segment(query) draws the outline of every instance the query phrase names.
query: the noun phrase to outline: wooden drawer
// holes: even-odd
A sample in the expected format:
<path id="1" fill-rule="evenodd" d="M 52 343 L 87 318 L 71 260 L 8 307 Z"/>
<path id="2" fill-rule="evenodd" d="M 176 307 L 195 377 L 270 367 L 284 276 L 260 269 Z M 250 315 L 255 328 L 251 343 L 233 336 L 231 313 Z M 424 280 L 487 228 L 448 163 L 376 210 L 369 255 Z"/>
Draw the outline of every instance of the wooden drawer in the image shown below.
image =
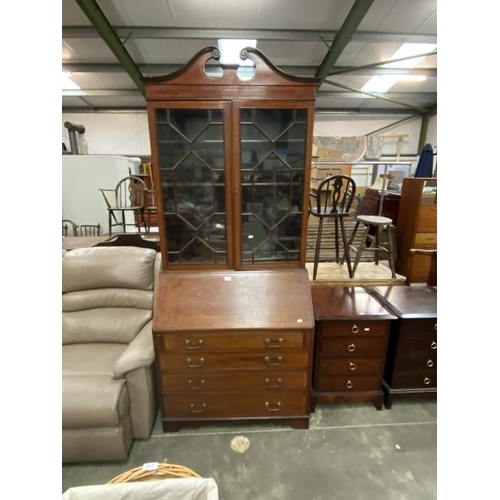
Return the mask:
<path id="1" fill-rule="evenodd" d="M 398 344 L 397 355 L 398 359 L 407 358 L 412 358 L 417 357 L 422 358 L 425 356 L 431 356 L 435 358 L 437 354 L 437 341 L 433 339 L 423 338 L 402 338 Z"/>
<path id="2" fill-rule="evenodd" d="M 416 233 L 437 233 L 437 205 L 420 205 L 418 212 L 418 217 L 416 227 Z"/>
<path id="3" fill-rule="evenodd" d="M 342 357 L 361 357 L 370 356 L 383 358 L 385 354 L 386 344 L 386 337 L 382 338 L 363 338 L 359 339 L 345 338 L 330 338 L 322 339 L 320 356 L 323 357 L 327 356 Z"/>
<path id="4" fill-rule="evenodd" d="M 350 393 L 348 392 L 370 391 L 379 390 L 381 387 L 381 377 L 377 376 L 357 376 L 355 377 L 326 375 L 321 377 L 315 390 L 318 392 L 343 392 Z"/>
<path id="5" fill-rule="evenodd" d="M 430 233 L 416 233 L 414 243 L 415 248 L 424 249 L 437 249 L 437 233 L 428 232 Z"/>
<path id="6" fill-rule="evenodd" d="M 436 340 L 437 338 L 437 318 L 426 318 L 422 319 L 407 319 L 403 320 L 400 326 L 399 334 L 401 338 L 424 338 Z"/>
<path id="7" fill-rule="evenodd" d="M 414 388 L 437 388 L 437 371 L 425 370 L 421 372 L 417 372 L 401 374 L 394 374 L 392 379 L 391 388 L 397 389 Z"/>
<path id="8" fill-rule="evenodd" d="M 221 372 L 214 372 L 206 374 L 197 374 L 162 373 L 162 393 L 167 394 L 174 392 L 204 392 L 253 391 L 302 390 L 308 389 L 308 379 L 306 371 L 286 372 L 260 372 L 239 370 L 239 371 L 228 370 Z"/>
<path id="9" fill-rule="evenodd" d="M 320 377 L 324 375 L 349 375 L 353 376 L 366 375 L 380 375 L 383 367 L 383 362 L 382 358 L 322 358 L 318 361 L 319 367 L 318 371 Z"/>
<path id="10" fill-rule="evenodd" d="M 162 399 L 162 414 L 169 418 L 188 418 L 199 419 L 222 418 L 234 418 L 296 416 L 309 414 L 307 391 L 278 391 L 273 393 L 265 392 L 246 392 L 226 394 L 217 393 L 187 394 L 164 395 Z"/>
<path id="11" fill-rule="evenodd" d="M 322 321 L 320 324 L 321 337 L 343 337 L 352 336 L 353 339 L 361 337 L 371 337 L 369 336 L 379 337 L 384 336 L 388 331 L 390 323 L 385 321 Z"/>
<path id="12" fill-rule="evenodd" d="M 251 349 L 262 349 L 277 350 L 285 348 L 288 349 L 300 349 L 306 347 L 307 333 L 302 331 L 282 332 L 267 331 L 269 332 L 222 333 L 204 332 L 196 333 L 168 333 L 158 334 L 161 339 L 161 346 L 162 350 L 171 351 L 184 351 L 188 352 L 199 351 L 220 350 Z"/>
<path id="13" fill-rule="evenodd" d="M 158 356 L 160 369 L 163 371 L 183 371 L 202 372 L 208 370 L 239 369 L 256 369 L 260 370 L 267 369 L 274 370 L 303 369 L 308 366 L 309 354 L 307 350 L 297 351 L 283 351 L 271 353 L 267 351 L 259 351 L 188 353 L 160 352 Z"/>
<path id="14" fill-rule="evenodd" d="M 437 370 L 437 357 L 435 352 L 428 355 L 422 356 L 422 355 L 411 357 L 400 357 L 396 360 L 394 371 L 398 373 L 408 373 L 416 371 L 424 372 L 428 370 Z"/>

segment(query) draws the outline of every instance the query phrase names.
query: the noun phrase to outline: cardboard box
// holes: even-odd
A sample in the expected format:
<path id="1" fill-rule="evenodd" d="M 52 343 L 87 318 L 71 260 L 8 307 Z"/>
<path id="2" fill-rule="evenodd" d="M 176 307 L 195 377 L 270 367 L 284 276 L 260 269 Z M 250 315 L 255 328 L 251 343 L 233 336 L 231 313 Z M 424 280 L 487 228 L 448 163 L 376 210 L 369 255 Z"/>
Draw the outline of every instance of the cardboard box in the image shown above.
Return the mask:
<path id="1" fill-rule="evenodd" d="M 312 156 L 317 157 L 323 159 L 328 159 L 337 161 L 342 161 L 342 156 L 343 154 L 341 150 L 333 149 L 322 146 L 317 146 L 313 145 Z"/>
<path id="2" fill-rule="evenodd" d="M 351 176 L 352 166 L 350 165 L 330 165 L 327 164 L 323 165 L 313 165 L 311 171 L 311 179 L 318 180 L 322 180 L 331 175 L 344 175 Z"/>

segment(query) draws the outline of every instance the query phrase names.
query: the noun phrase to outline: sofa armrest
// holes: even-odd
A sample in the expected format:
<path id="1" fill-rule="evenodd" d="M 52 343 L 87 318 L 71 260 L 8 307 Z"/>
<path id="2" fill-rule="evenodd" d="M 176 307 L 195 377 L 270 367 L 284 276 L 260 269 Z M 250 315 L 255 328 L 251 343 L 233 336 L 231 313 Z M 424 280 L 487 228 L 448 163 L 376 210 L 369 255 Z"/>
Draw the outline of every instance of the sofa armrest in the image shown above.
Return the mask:
<path id="1" fill-rule="evenodd" d="M 152 331 L 152 320 L 145 324 L 139 333 L 128 346 L 116 362 L 113 371 L 113 375 L 116 380 L 124 377 L 126 373 L 136 369 L 146 367 L 152 364 L 155 358 L 154 351 Z"/>

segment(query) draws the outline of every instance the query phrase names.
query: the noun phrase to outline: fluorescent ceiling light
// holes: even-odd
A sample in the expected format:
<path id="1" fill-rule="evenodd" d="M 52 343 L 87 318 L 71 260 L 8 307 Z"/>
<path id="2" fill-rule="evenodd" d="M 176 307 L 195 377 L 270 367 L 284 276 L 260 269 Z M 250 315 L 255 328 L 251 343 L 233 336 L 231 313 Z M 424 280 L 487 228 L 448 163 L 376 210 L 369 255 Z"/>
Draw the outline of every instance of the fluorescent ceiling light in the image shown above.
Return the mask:
<path id="1" fill-rule="evenodd" d="M 255 65 L 249 58 L 245 60 L 240 60 L 240 53 L 243 48 L 250 47 L 256 48 L 257 44 L 257 40 L 243 39 L 218 39 L 218 47 L 221 55 L 220 60 L 221 65 L 251 66 Z"/>
<path id="2" fill-rule="evenodd" d="M 396 83 L 402 81 L 423 81 L 427 78 L 422 75 L 382 75 L 373 77 L 362 87 L 361 91 L 385 93 Z M 391 56 L 390 60 L 406 58 L 416 55 L 428 53 L 438 47 L 434 44 L 425 44 L 405 43 Z M 415 57 L 402 61 L 397 61 L 393 63 L 388 63 L 381 66 L 387 68 L 413 68 L 425 57 Z"/>
<path id="3" fill-rule="evenodd" d="M 80 87 L 74 82 L 70 78 L 72 74 L 67 72 L 63 72 L 62 75 L 62 90 L 80 90 Z"/>

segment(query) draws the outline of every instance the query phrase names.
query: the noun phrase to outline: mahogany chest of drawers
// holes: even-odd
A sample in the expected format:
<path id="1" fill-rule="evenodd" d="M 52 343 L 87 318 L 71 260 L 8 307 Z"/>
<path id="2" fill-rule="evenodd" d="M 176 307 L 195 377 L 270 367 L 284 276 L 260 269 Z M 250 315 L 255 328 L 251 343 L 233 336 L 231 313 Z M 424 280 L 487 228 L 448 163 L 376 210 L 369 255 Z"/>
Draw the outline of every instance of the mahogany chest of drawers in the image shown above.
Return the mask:
<path id="1" fill-rule="evenodd" d="M 384 395 L 382 389 L 382 378 L 390 326 L 397 318 L 361 287 L 313 286 L 311 291 L 316 322 L 314 371 L 313 380 L 313 405 L 320 401 L 329 403 L 372 400 L 378 410 L 382 410 Z"/>
<path id="2" fill-rule="evenodd" d="M 161 403 L 162 426 L 164 431 L 174 431 L 185 425 L 227 420 L 269 419 L 286 423 L 298 428 L 307 428 L 309 423 L 313 349 L 314 320 L 308 275 L 305 269 L 288 270 L 227 272 L 213 271 L 163 272 L 160 277 L 156 296 L 153 325 L 154 342 Z"/>
<path id="3" fill-rule="evenodd" d="M 385 406 L 390 409 L 395 398 L 436 398 L 437 394 L 437 292 L 436 288 L 427 286 L 381 286 L 368 289 L 376 297 L 389 309 L 397 315 L 398 319 L 392 326 L 389 341 L 386 365 L 384 374 L 383 387 L 385 394 Z"/>

